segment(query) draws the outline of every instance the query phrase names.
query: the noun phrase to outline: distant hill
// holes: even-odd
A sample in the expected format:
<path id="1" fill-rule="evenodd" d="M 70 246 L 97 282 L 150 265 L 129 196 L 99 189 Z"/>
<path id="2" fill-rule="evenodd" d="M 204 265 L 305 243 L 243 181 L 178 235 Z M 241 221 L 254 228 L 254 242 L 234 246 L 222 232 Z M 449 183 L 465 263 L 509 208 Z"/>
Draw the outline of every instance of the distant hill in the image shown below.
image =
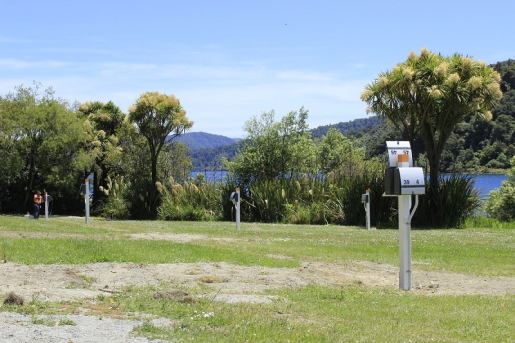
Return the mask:
<path id="1" fill-rule="evenodd" d="M 203 132 L 190 132 L 182 134 L 175 140 L 189 146 L 190 150 L 204 149 L 209 148 L 216 148 L 221 146 L 230 145 L 235 143 L 239 140 L 219 135 L 211 134 Z"/>
<path id="2" fill-rule="evenodd" d="M 220 170 L 222 165 L 222 158 L 226 158 L 228 160 L 233 160 L 236 155 L 237 151 L 238 143 L 233 143 L 228 145 L 224 145 L 213 148 L 196 149 L 194 150 L 190 149 L 189 155 L 192 159 L 193 171 Z"/>

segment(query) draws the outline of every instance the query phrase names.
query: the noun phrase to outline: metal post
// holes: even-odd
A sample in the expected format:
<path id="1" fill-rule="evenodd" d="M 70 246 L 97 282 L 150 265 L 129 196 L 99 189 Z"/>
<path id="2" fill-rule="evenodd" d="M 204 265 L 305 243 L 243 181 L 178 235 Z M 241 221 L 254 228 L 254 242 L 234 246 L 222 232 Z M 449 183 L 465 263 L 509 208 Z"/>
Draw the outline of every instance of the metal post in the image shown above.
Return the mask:
<path id="1" fill-rule="evenodd" d="M 411 195 L 398 195 L 398 210 L 399 232 L 399 252 L 400 258 L 399 281 L 399 287 L 404 290 L 412 290 L 412 275 L 411 270 L 412 270 L 411 247 L 411 224 L 410 219 L 411 199 Z M 409 156 L 401 153 L 398 157 L 398 167 L 409 167 Z"/>
<path id="2" fill-rule="evenodd" d="M 371 203 L 370 195 L 370 191 L 368 188 L 366 191 L 367 198 L 366 207 L 366 226 L 367 230 L 370 230 L 371 226 L 370 215 L 371 208 L 369 207 L 371 206 L 370 201 Z"/>
<path id="3" fill-rule="evenodd" d="M 90 212 L 89 185 L 89 180 L 87 179 L 85 179 L 85 210 L 86 220 L 86 224 L 90 224 Z"/>
<path id="4" fill-rule="evenodd" d="M 48 205 L 49 207 L 48 200 L 48 194 L 49 193 L 45 192 L 45 196 L 44 200 L 45 204 L 45 220 L 48 220 L 49 219 L 48 210 Z"/>
<path id="5" fill-rule="evenodd" d="M 398 198 L 398 205 L 399 213 L 398 217 L 399 223 L 399 252 L 400 258 L 399 281 L 399 287 L 404 290 L 412 290 L 412 278 L 411 239 L 411 223 L 409 222 L 411 203 L 411 195 L 400 195 Z"/>
<path id="6" fill-rule="evenodd" d="M 239 230 L 240 230 L 240 187 L 236 188 L 237 197 L 236 210 L 236 229 Z"/>

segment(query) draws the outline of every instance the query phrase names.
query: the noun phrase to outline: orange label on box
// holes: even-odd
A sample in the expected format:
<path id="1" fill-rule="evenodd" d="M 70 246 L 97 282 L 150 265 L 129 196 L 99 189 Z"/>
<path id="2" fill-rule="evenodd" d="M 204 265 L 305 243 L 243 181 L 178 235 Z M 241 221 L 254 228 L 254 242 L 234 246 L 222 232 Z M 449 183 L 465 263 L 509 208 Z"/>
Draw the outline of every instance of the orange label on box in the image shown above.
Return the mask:
<path id="1" fill-rule="evenodd" d="M 399 154 L 398 157 L 398 162 L 409 162 L 409 155 L 407 154 Z"/>

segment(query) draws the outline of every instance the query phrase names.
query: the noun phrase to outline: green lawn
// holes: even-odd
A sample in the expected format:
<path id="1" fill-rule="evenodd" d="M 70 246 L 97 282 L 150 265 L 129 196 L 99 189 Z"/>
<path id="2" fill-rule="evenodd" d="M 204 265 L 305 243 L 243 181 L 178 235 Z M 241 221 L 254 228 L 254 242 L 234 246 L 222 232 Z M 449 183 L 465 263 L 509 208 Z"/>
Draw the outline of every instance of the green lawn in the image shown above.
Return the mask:
<path id="1" fill-rule="evenodd" d="M 168 286 L 156 287 L 130 287 L 110 298 L 101 297 L 95 299 L 96 307 L 103 304 L 129 316 L 158 315 L 172 320 L 178 324 L 164 330 L 147 323 L 137 328 L 142 335 L 180 341 L 187 340 L 213 342 L 346 342 L 350 341 L 367 342 L 505 342 L 515 337 L 515 294 L 493 296 L 477 295 L 430 296 L 388 288 L 369 288 L 359 285 L 339 287 L 312 285 L 300 288 L 267 291 L 277 299 L 270 304 L 227 304 L 204 298 L 191 289 L 197 301 L 188 303 L 153 298 L 152 294 Z M 94 218 L 86 225 L 83 218 L 55 218 L 35 221 L 17 217 L 0 216 L 0 259 L 23 264 L 81 264 L 99 262 L 167 263 L 182 262 L 227 262 L 244 266 L 256 266 L 299 268 L 301 262 L 314 261 L 338 263 L 349 261 L 370 261 L 398 265 L 398 231 L 393 229 L 367 230 L 358 227 L 281 225 L 277 224 L 243 223 L 240 231 L 236 231 L 234 223 L 208 222 L 110 221 Z M 415 268 L 422 270 L 454 272 L 466 275 L 515 277 L 515 229 L 468 228 L 459 230 L 412 230 L 412 256 Z M 4 305 L 0 309 L 30 313 L 51 313 L 63 305 L 37 302 L 20 308 Z M 184 242 L 145 239 L 144 233 L 168 235 L 191 235 L 194 239 Z M 71 309 L 88 305 L 87 300 L 69 304 Z M 130 236 L 140 234 L 137 240 Z"/>

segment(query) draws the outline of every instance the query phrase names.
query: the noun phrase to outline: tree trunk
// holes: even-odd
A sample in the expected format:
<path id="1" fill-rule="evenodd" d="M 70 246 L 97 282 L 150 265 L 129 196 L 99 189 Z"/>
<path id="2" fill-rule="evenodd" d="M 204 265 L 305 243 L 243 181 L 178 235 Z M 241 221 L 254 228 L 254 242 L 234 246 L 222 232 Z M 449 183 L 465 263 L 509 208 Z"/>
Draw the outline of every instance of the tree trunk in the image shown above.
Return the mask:
<path id="1" fill-rule="evenodd" d="M 151 151 L 151 165 L 152 163 L 151 172 L 151 181 L 149 199 L 149 206 L 150 214 L 153 219 L 157 217 L 157 192 L 156 188 L 157 176 L 157 156 L 155 151 Z"/>
<path id="2" fill-rule="evenodd" d="M 100 184 L 99 183 L 98 177 L 98 173 L 95 169 L 94 171 L 93 174 L 93 203 L 92 205 L 93 211 L 96 211 L 99 207 L 100 194 L 99 189 Z"/>

